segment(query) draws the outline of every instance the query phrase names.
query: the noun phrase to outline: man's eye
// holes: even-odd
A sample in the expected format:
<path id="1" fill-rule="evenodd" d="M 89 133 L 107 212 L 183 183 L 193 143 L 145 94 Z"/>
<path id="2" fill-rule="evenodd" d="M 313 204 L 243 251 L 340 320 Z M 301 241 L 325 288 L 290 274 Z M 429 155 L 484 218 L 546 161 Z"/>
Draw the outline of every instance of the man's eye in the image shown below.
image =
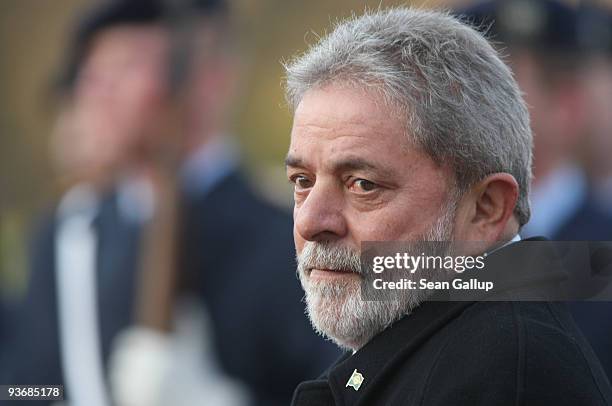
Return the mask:
<path id="1" fill-rule="evenodd" d="M 370 192 L 376 190 L 379 186 L 375 183 L 365 179 L 357 179 L 350 184 L 350 189 L 357 189 L 354 191 L 359 192 Z"/>
<path id="2" fill-rule="evenodd" d="M 294 184 L 296 190 L 307 189 L 311 187 L 312 187 L 312 181 L 308 178 L 302 175 L 298 175 L 293 177 L 292 176 L 291 180 Z"/>

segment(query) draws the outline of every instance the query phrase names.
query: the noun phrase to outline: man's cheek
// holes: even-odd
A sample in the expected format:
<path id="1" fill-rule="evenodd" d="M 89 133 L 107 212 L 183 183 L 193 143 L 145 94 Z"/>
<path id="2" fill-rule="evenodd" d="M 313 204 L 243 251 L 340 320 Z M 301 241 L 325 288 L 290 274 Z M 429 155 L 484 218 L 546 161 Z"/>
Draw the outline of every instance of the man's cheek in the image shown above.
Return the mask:
<path id="1" fill-rule="evenodd" d="M 353 223 L 354 225 L 353 229 L 356 235 L 354 236 L 360 241 L 386 241 L 399 239 L 408 229 L 407 225 L 411 223 L 409 214 L 395 210 L 385 211 L 383 212 L 379 211 L 376 215 L 361 216 L 358 220 Z"/>

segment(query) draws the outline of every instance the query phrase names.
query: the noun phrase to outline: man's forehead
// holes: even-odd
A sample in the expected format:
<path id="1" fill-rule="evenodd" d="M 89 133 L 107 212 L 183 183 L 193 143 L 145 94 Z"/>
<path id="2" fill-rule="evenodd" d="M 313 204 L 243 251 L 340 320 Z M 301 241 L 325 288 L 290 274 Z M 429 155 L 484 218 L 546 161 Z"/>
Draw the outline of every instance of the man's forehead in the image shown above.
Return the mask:
<path id="1" fill-rule="evenodd" d="M 413 155 L 419 152 L 407 134 L 405 122 L 395 109 L 387 107 L 376 94 L 352 87 L 337 85 L 329 85 L 323 88 L 315 88 L 306 93 L 296 109 L 287 162 L 293 166 L 310 167 L 318 163 L 335 169 L 373 169 L 389 171 L 395 166 L 401 165 Z"/>
<path id="2" fill-rule="evenodd" d="M 320 89 L 314 89 L 307 92 L 295 111 L 293 126 L 291 134 L 291 148 L 302 147 L 306 145 L 342 149 L 349 149 L 366 147 L 370 149 L 410 147 L 410 143 L 406 133 L 404 121 L 393 110 L 388 108 L 373 95 L 357 89 L 334 86 L 330 86 Z"/>
<path id="3" fill-rule="evenodd" d="M 404 127 L 399 114 L 386 104 L 378 94 L 352 86 L 345 85 L 341 83 L 333 84 L 314 88 L 306 92 L 296 108 L 294 119 L 294 127 L 310 127 L 333 128 L 337 126 L 352 127 L 357 131 L 361 129 L 366 131 L 398 129 Z"/>
<path id="4" fill-rule="evenodd" d="M 360 137 L 348 135 L 330 139 L 314 135 L 302 137 L 296 142 L 292 141 L 285 162 L 286 167 L 301 168 L 309 170 L 320 170 L 338 173 L 354 171 L 363 171 L 375 173 L 382 177 L 395 177 L 398 173 L 408 173 L 413 165 L 420 165 L 427 157 L 420 149 L 413 147 L 407 142 L 401 145 L 390 142 L 383 143 L 379 138 L 364 136 Z"/>

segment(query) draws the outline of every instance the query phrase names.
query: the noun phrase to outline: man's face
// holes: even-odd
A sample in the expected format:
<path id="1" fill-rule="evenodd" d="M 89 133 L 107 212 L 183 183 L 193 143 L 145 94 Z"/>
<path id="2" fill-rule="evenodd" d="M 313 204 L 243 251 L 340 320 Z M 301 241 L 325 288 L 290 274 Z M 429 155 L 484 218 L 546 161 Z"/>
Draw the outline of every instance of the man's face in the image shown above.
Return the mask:
<path id="1" fill-rule="evenodd" d="M 166 94 L 167 61 L 169 48 L 168 34 L 162 27 L 150 26 L 125 25 L 107 29 L 96 35 L 90 46 L 88 54 L 80 71 L 75 90 L 75 119 L 83 137 L 90 137 L 92 143 L 98 146 L 98 155 L 111 164 L 127 155 L 152 132 L 164 106 Z"/>
<path id="2" fill-rule="evenodd" d="M 356 331 L 358 326 L 370 323 L 368 330 L 376 329 L 378 324 L 389 322 L 386 318 L 397 318 L 400 314 L 382 315 L 372 307 L 374 303 L 359 302 L 359 286 L 361 279 L 358 267 L 359 250 L 361 241 L 415 241 L 431 239 L 451 239 L 452 217 L 446 212 L 452 176 L 450 169 L 439 166 L 410 142 L 406 134 L 405 120 L 373 94 L 345 86 L 333 85 L 308 91 L 296 109 L 287 162 L 287 176 L 295 184 L 294 233 L 300 278 L 305 289 L 311 320 L 319 331 L 328 335 L 344 346 L 357 347 L 371 331 Z M 396 308 L 395 313 L 407 310 Z"/>

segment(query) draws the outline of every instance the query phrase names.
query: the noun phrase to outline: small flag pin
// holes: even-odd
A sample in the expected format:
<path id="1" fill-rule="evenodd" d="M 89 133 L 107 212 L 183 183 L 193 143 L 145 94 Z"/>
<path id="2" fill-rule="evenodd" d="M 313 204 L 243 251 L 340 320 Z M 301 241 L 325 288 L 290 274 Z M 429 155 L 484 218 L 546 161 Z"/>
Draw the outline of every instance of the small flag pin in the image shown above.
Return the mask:
<path id="1" fill-rule="evenodd" d="M 362 384 L 364 380 L 364 378 L 362 374 L 357 371 L 357 369 L 355 369 L 347 382 L 346 387 L 351 387 L 356 391 L 358 391 Z"/>

